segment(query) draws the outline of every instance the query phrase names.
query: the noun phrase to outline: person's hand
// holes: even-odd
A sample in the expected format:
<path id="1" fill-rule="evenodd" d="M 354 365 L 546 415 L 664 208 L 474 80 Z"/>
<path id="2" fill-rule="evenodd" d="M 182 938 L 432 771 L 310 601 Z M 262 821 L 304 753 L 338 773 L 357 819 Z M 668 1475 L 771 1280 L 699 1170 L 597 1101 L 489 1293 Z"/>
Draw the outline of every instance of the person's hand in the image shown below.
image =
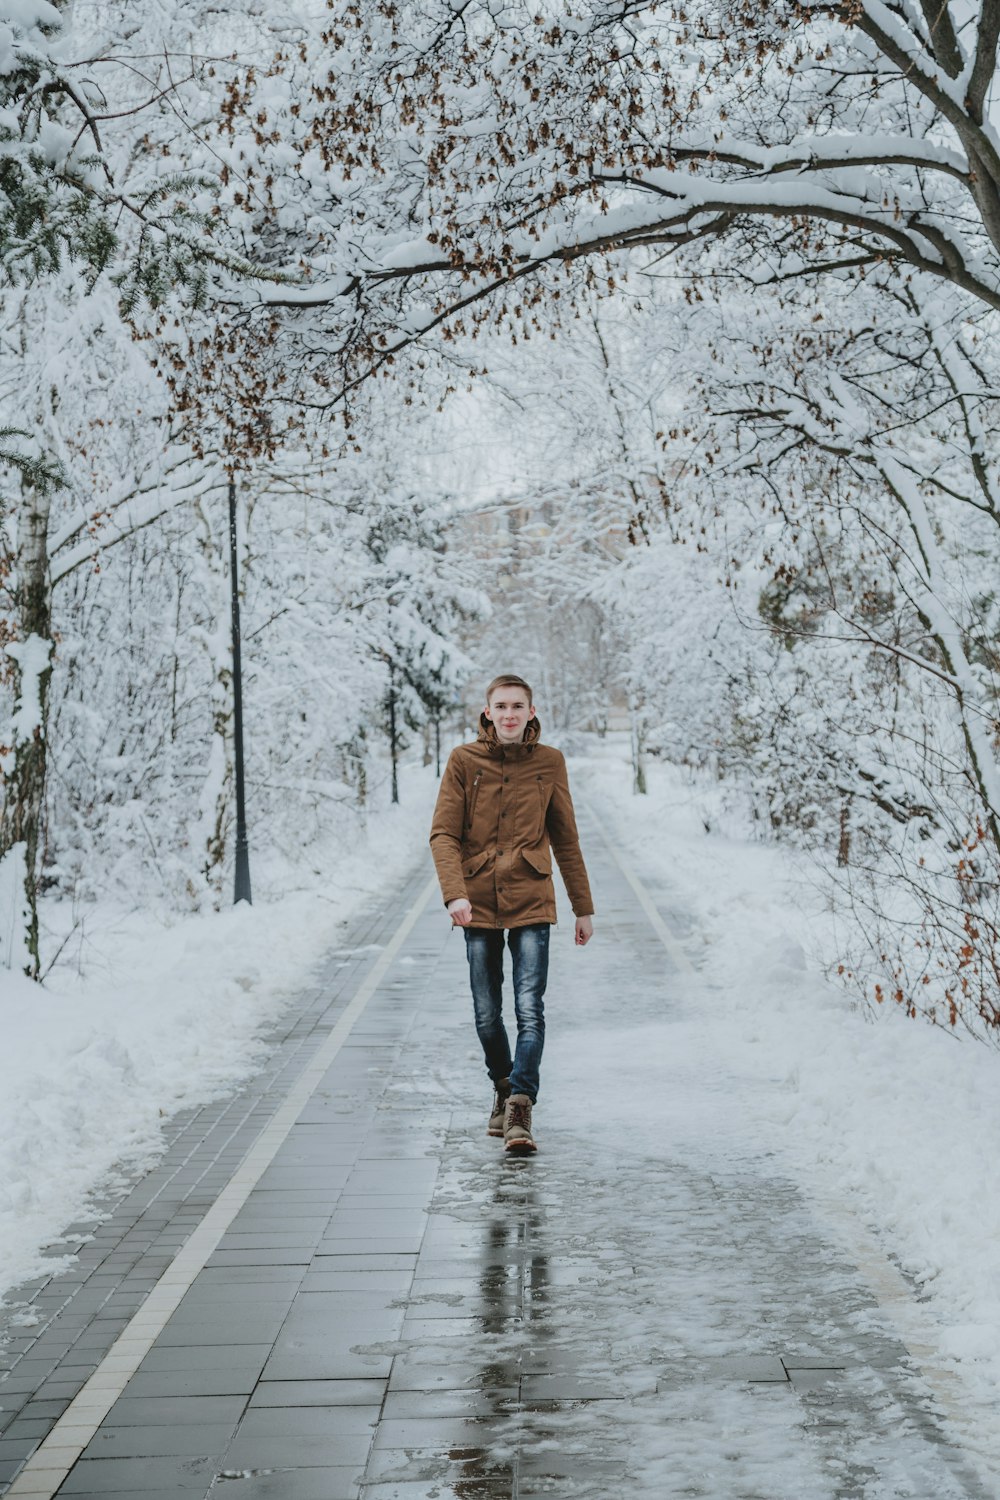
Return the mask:
<path id="1" fill-rule="evenodd" d="M 447 905 L 447 910 L 451 916 L 453 924 L 464 927 L 470 925 L 472 914 L 471 902 L 467 899 L 463 898 L 451 901 Z"/>
<path id="2" fill-rule="evenodd" d="M 584 947 L 593 935 L 593 921 L 590 915 L 576 917 L 575 926 L 575 945 Z"/>

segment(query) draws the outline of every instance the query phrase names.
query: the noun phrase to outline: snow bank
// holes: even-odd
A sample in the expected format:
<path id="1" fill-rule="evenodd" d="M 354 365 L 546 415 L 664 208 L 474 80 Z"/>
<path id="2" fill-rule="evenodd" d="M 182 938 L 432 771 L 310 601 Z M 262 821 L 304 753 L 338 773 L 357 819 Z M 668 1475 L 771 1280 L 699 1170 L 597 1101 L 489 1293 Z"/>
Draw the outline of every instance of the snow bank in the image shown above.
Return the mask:
<path id="1" fill-rule="evenodd" d="M 152 1164 L 163 1148 L 162 1121 L 173 1113 L 236 1089 L 267 1056 L 261 1033 L 302 989 L 326 954 L 342 939 L 344 924 L 364 902 L 406 871 L 423 847 L 437 784 L 432 768 L 403 770 L 400 807 L 387 806 L 370 814 L 363 837 L 357 833 L 309 852 L 311 887 L 269 898 L 275 875 L 258 860 L 254 870 L 256 904 L 171 921 L 156 912 L 86 907 L 82 943 L 79 928 L 42 988 L 10 970 L 0 969 L 0 1030 L 4 1039 L 4 1087 L 0 1100 L 0 1294 L 54 1266 L 38 1254 L 76 1218 L 87 1215 L 87 1197 Z M 48 906 L 42 916 L 49 930 L 72 927 L 72 912 Z"/>
<path id="2" fill-rule="evenodd" d="M 921 1308 L 933 1320 L 941 1361 L 981 1402 L 994 1406 L 1000 1393 L 1000 1301 L 994 1264 L 1000 1229 L 1000 1182 L 990 1165 L 1000 1133 L 1000 1061 L 990 1048 L 888 1010 L 869 1015 L 823 973 L 837 953 L 833 925 L 812 872 L 782 849 L 705 832 L 720 803 L 710 782 L 692 781 L 674 767 L 652 765 L 648 797 L 632 797 L 626 768 L 609 752 L 574 765 L 578 794 L 586 789 L 633 869 L 656 886 L 658 900 L 694 920 L 684 947 L 699 971 L 696 978 L 665 979 L 686 1000 L 664 1025 L 614 1026 L 560 1038 L 558 1071 L 584 1079 L 599 1056 L 608 1109 L 639 1149 L 677 1160 L 753 1160 L 794 1179 L 824 1216 L 824 1205 L 841 1205 L 875 1235 L 883 1250 L 914 1281 Z"/>

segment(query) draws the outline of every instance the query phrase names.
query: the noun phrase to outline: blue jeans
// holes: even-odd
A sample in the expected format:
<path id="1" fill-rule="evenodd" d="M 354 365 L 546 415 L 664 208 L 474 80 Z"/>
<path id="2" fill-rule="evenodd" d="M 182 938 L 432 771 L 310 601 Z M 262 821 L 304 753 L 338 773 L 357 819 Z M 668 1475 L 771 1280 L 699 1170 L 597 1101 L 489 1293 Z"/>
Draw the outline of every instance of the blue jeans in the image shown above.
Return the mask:
<path id="1" fill-rule="evenodd" d="M 508 1036 L 502 1017 L 502 995 L 504 930 L 470 927 L 464 929 L 469 964 L 476 1027 L 490 1077 L 495 1082 L 509 1077 L 512 1093 L 527 1095 L 534 1103 L 539 1090 L 539 1071 L 545 1032 L 543 999 L 547 980 L 550 924 L 544 923 L 508 929 L 506 936 L 511 955 L 517 1035 L 515 1056 L 512 1062 Z"/>

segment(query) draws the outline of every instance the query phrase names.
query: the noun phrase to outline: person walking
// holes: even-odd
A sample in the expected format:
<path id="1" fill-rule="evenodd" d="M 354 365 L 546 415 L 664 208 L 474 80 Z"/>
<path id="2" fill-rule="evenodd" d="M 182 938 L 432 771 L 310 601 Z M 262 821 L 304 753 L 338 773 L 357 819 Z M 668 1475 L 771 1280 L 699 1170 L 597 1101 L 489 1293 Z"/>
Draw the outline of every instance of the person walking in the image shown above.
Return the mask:
<path id="1" fill-rule="evenodd" d="M 554 853 L 575 915 L 575 944 L 585 946 L 593 935 L 593 901 L 580 848 L 564 756 L 556 748 L 540 743 L 540 727 L 527 681 L 508 673 L 495 678 L 488 688 L 477 740 L 453 749 L 443 774 L 432 823 L 430 843 L 444 902 L 453 924 L 464 929 L 476 1027 L 495 1094 L 487 1134 L 503 1138 L 508 1153 L 533 1153 L 532 1109 L 537 1097 L 545 1032 L 544 1009 L 550 928 L 557 920 L 551 861 Z M 505 938 L 511 957 L 517 1037 L 513 1060 L 502 1014 L 503 951 Z"/>

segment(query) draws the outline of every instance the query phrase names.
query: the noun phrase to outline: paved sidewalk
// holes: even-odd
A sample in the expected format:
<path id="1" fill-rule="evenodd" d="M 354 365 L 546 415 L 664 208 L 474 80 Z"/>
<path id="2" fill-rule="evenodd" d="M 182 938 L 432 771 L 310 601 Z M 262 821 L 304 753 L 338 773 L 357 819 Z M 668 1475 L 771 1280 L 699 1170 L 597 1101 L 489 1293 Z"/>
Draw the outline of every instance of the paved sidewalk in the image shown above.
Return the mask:
<path id="1" fill-rule="evenodd" d="M 669 1139 L 654 1161 L 628 1141 L 604 1140 L 588 1089 L 543 1095 L 537 1113 L 539 1156 L 510 1162 L 484 1129 L 490 1096 L 471 1023 L 462 940 L 432 896 L 350 1033 L 221 1240 L 57 1490 L 61 1497 L 243 1500 L 527 1500 L 531 1497 L 699 1496 L 709 1500 L 987 1500 L 872 1293 L 789 1182 L 735 1150 L 729 1165 L 672 1160 Z M 167 1156 L 79 1246 L 73 1270 L 27 1289 L 42 1320 L 35 1329 L 13 1328 L 2 1350 L 0 1492 L 45 1494 L 14 1477 L 143 1306 L 146 1297 L 335 1029 L 339 1017 L 428 880 L 424 866 L 387 906 L 358 925 L 280 1039 L 267 1073 L 234 1099 L 178 1120 Z M 599 909 L 598 934 L 588 951 L 574 951 L 569 924 L 556 929 L 548 1007 L 550 1057 L 557 1059 L 560 1031 L 619 1015 L 623 1026 L 670 1018 L 687 984 L 586 818 L 582 830 Z M 676 893 L 653 890 L 660 918 L 679 943 L 688 935 Z"/>

